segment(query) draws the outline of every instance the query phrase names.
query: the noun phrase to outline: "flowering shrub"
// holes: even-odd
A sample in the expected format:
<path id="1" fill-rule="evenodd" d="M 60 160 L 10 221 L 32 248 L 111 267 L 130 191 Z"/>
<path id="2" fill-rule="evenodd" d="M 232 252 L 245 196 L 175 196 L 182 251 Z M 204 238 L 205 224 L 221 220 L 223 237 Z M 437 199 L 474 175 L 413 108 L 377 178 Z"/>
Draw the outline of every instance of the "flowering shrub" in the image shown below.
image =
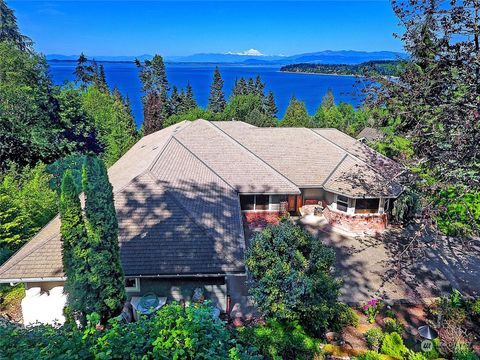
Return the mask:
<path id="1" fill-rule="evenodd" d="M 380 311 L 383 306 L 383 305 L 379 299 L 373 299 L 367 302 L 363 307 L 363 311 L 367 317 L 370 323 L 374 323 L 376 317 Z"/>

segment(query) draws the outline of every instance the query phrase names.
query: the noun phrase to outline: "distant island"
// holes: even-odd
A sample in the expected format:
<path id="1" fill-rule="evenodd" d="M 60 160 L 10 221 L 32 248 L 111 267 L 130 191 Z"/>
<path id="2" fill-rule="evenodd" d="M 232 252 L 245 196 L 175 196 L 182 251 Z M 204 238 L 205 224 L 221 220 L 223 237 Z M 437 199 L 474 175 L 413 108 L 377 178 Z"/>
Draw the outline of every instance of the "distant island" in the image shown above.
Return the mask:
<path id="1" fill-rule="evenodd" d="M 370 74 L 384 76 L 398 76 L 402 70 L 403 65 L 403 61 L 395 60 L 377 60 L 375 61 L 369 61 L 358 64 L 321 64 L 303 63 L 286 65 L 281 67 L 280 71 L 285 72 L 308 73 L 338 75 L 365 76 Z"/>

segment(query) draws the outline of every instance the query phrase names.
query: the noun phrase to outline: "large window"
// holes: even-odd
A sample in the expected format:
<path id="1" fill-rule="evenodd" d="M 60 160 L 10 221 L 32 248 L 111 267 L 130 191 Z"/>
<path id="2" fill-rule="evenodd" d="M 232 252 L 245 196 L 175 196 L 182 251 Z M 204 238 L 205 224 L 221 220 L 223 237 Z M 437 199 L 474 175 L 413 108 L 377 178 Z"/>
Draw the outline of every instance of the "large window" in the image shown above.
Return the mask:
<path id="1" fill-rule="evenodd" d="M 368 213 L 378 213 L 379 207 L 379 200 L 378 198 L 376 199 L 358 199 L 356 200 L 355 213 L 363 214 Z"/>
<path id="2" fill-rule="evenodd" d="M 280 211 L 280 202 L 287 201 L 287 195 L 240 195 L 241 211 Z"/>
<path id="3" fill-rule="evenodd" d="M 344 196 L 340 195 L 337 195 L 337 210 L 345 212 L 347 212 L 348 206 L 348 198 Z"/>

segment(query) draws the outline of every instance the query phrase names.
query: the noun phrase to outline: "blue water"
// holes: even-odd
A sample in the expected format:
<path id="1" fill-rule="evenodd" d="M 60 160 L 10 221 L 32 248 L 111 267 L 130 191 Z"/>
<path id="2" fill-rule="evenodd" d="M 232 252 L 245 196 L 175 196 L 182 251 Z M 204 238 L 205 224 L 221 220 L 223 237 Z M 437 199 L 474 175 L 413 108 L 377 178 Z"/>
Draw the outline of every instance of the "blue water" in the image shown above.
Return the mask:
<path id="1" fill-rule="evenodd" d="M 361 100 L 360 90 L 363 86 L 356 77 L 327 75 L 286 73 L 280 72 L 278 66 L 260 66 L 220 65 L 219 67 L 222 77 L 225 81 L 224 90 L 228 98 L 236 78 L 245 77 L 255 77 L 259 74 L 266 85 L 266 91 L 273 90 L 279 111 L 278 116 L 283 117 L 290 99 L 294 95 L 299 99 L 304 101 L 310 114 L 314 114 L 328 88 L 331 88 L 337 103 L 341 101 L 357 106 Z M 209 91 L 213 76 L 214 65 L 208 64 L 166 64 L 167 77 L 171 86 L 176 85 L 179 89 L 186 86 L 189 81 L 192 86 L 196 100 L 200 106 L 207 107 Z M 107 81 L 112 88 L 116 86 L 123 95 L 128 95 L 132 104 L 132 109 L 137 125 L 141 124 L 143 120 L 141 97 L 141 85 L 138 75 L 138 70 L 134 63 L 122 63 L 104 62 Z M 56 84 L 60 85 L 67 81 L 74 80 L 73 72 L 76 64 L 72 62 L 49 62 L 51 73 Z"/>

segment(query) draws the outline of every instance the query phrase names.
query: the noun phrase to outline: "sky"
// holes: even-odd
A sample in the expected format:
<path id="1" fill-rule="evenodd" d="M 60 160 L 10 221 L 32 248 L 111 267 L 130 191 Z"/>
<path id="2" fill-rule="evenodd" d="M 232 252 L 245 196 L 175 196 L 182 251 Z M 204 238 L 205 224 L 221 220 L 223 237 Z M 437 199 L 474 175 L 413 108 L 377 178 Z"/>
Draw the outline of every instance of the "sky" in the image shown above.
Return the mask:
<path id="1" fill-rule="evenodd" d="M 14 9 L 22 32 L 34 40 L 36 50 L 46 54 L 76 55 L 83 52 L 90 56 L 109 55 L 137 55 L 159 53 L 165 56 L 180 56 L 201 53 L 235 53 L 253 49 L 267 55 L 289 55 L 326 50 L 402 51 L 401 42 L 393 37 L 393 33 L 399 32 L 398 23 L 388 0 L 367 1 L 360 0 L 350 1 L 266 1 L 262 2 L 248 1 L 100 1 L 21 1 L 7 0 L 7 4 Z"/>

